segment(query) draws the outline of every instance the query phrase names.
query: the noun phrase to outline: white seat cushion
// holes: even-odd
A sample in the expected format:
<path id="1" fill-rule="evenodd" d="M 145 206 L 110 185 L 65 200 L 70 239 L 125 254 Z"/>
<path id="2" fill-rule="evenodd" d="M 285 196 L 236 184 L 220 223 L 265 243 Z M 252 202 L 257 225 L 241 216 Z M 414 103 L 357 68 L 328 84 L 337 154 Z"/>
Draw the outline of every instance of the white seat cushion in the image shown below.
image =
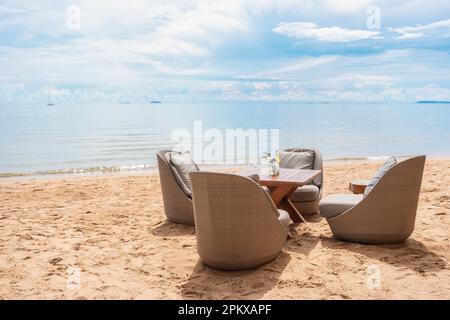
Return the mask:
<path id="1" fill-rule="evenodd" d="M 278 209 L 279 213 L 279 217 L 278 218 L 280 223 L 286 227 L 288 228 L 289 227 L 290 217 L 288 213 L 284 210 Z"/>
<path id="2" fill-rule="evenodd" d="M 319 211 L 321 216 L 326 218 L 330 218 L 338 215 L 350 209 L 360 202 L 363 198 L 363 195 L 359 194 L 337 194 L 335 195 L 331 195 L 327 197 L 320 201 L 319 207 Z"/>
<path id="3" fill-rule="evenodd" d="M 290 200 L 294 202 L 303 202 L 314 201 L 318 199 L 320 190 L 319 189 L 316 185 L 306 185 L 301 187 L 300 187 L 290 196 Z"/>

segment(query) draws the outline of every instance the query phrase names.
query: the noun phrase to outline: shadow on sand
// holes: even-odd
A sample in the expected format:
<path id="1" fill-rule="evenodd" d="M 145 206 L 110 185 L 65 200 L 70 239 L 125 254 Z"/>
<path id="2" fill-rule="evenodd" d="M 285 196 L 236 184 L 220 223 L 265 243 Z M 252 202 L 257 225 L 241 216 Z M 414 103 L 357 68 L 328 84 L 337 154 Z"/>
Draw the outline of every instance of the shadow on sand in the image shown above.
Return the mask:
<path id="1" fill-rule="evenodd" d="M 281 253 L 272 261 L 258 268 L 244 271 L 223 271 L 210 268 L 200 260 L 198 260 L 187 281 L 179 286 L 179 293 L 183 299 L 257 299 L 264 298 L 266 294 L 279 284 L 281 275 L 291 260 L 290 253 L 305 255 L 306 260 L 310 253 L 319 243 L 326 249 L 347 251 L 351 254 L 357 253 L 364 256 L 396 267 L 407 268 L 417 273 L 423 274 L 437 272 L 448 268 L 446 260 L 428 249 L 422 242 L 410 238 L 402 244 L 376 245 L 361 244 L 342 241 L 332 237 L 316 236 L 310 231 L 297 228 L 291 228 L 290 237 Z M 172 223 L 167 221 L 149 230 L 153 235 L 161 237 L 174 237 L 195 234 L 195 227 Z"/>
<path id="2" fill-rule="evenodd" d="M 301 254 L 307 257 L 311 251 L 317 246 L 321 239 L 315 236 L 309 231 L 299 231 L 295 228 L 291 228 L 289 233 L 290 239 L 286 242 L 285 246 L 285 250 L 289 252 L 293 252 Z"/>
<path id="3" fill-rule="evenodd" d="M 274 260 L 258 268 L 244 271 L 221 271 L 209 267 L 199 260 L 192 273 L 186 283 L 182 284 L 180 292 L 184 299 L 213 299 L 217 298 L 228 299 L 256 299 L 261 298 L 269 291 L 276 286 L 283 271 L 291 259 L 289 254 L 282 251 Z"/>
<path id="4" fill-rule="evenodd" d="M 195 227 L 193 226 L 181 224 L 174 223 L 166 220 L 160 224 L 151 228 L 150 231 L 154 236 L 163 237 L 174 237 L 195 234 Z"/>
<path id="5" fill-rule="evenodd" d="M 443 258 L 428 249 L 425 245 L 418 241 L 413 239 L 407 239 L 404 243 L 384 245 L 371 245 L 346 242 L 333 238 L 322 239 L 322 246 L 332 249 L 342 249 L 363 255 L 369 258 L 377 260 L 381 262 L 389 264 L 396 267 L 405 267 L 415 272 L 420 273 L 436 272 L 447 268 L 447 261 Z"/>

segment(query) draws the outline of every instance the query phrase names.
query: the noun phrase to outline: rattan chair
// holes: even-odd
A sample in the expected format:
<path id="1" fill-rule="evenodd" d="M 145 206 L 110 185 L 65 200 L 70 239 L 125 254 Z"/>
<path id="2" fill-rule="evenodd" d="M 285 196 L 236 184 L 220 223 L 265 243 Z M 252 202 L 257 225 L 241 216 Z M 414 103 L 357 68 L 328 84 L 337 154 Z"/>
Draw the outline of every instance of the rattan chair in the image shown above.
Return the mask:
<path id="1" fill-rule="evenodd" d="M 313 215 L 319 213 L 319 203 L 322 196 L 323 184 L 323 171 L 319 176 L 314 179 L 310 184 L 303 186 L 299 188 L 291 195 L 290 199 L 291 201 L 299 211 L 302 214 L 309 215 Z M 317 149 L 313 148 L 310 149 L 306 148 L 290 148 L 283 151 L 292 152 L 305 152 L 305 151 L 314 153 L 313 170 L 323 170 L 323 161 L 321 152 Z M 284 167 L 282 161 L 279 167 Z"/>
<path id="2" fill-rule="evenodd" d="M 339 214 L 326 218 L 333 233 L 336 238 L 349 241 L 364 243 L 397 243 L 405 241 L 411 234 L 414 228 L 419 196 L 425 161 L 426 156 L 417 156 L 399 162 L 386 172 L 367 194 L 356 199 L 354 206 Z M 320 204 L 322 214 L 322 207 L 331 204 L 327 197 Z M 359 197 L 355 195 L 341 195 L 349 197 Z"/>
<path id="3" fill-rule="evenodd" d="M 169 163 L 166 158 L 165 154 L 172 151 L 168 150 L 162 150 L 157 153 L 157 158 L 159 173 L 161 187 L 165 214 L 168 220 L 177 223 L 192 225 L 194 225 L 193 203 L 190 197 L 185 193 L 180 185 L 175 178 Z"/>
<path id="4" fill-rule="evenodd" d="M 227 270 L 243 270 L 257 267 L 272 260 L 278 255 L 286 240 L 288 232 L 287 225 L 280 220 L 289 219 L 287 213 L 282 211 L 287 218 L 282 218 L 270 197 L 257 182 L 247 177 L 231 174 L 207 172 L 191 172 L 190 177 L 192 183 L 195 221 L 197 241 L 197 249 L 201 260 L 213 268 Z"/>

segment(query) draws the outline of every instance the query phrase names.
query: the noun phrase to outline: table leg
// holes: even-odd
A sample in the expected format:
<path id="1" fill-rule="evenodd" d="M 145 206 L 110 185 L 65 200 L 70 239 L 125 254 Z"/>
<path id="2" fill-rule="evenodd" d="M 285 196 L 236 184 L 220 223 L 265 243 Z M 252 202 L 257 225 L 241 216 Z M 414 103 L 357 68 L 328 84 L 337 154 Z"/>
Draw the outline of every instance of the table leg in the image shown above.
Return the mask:
<path id="1" fill-rule="evenodd" d="M 306 221 L 304 218 L 295 206 L 291 201 L 290 199 L 286 199 L 283 204 L 283 209 L 285 209 L 289 214 L 294 223 L 306 223 Z"/>
<path id="2" fill-rule="evenodd" d="M 303 217 L 294 205 L 289 198 L 292 194 L 298 187 L 284 186 L 273 186 L 269 187 L 269 188 L 273 202 L 278 208 L 286 210 L 289 213 L 290 217 L 294 223 L 306 222 Z"/>
<path id="3" fill-rule="evenodd" d="M 284 199 L 286 194 L 290 191 L 290 188 L 286 188 L 285 186 L 275 186 L 277 187 L 270 186 L 268 188 L 270 192 L 271 197 L 276 207 L 279 208 L 282 203 Z"/>

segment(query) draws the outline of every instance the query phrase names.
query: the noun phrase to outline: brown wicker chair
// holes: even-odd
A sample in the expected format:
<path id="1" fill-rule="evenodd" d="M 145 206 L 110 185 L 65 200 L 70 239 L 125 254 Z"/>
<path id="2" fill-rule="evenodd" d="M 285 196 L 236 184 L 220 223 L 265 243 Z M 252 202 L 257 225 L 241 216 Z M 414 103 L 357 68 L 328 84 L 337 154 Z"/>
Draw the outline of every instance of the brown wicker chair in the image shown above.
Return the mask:
<path id="1" fill-rule="evenodd" d="M 351 195 L 342 195 L 349 197 L 354 197 L 355 205 L 342 213 L 326 218 L 336 238 L 349 241 L 364 243 L 397 243 L 405 241 L 411 234 L 414 228 L 420 190 L 426 156 L 417 156 L 399 162 L 383 175 L 370 191 L 365 196 Z M 321 209 L 328 202 L 327 197 L 321 203 Z"/>
<path id="2" fill-rule="evenodd" d="M 309 185 L 302 186 L 295 191 L 290 198 L 292 202 L 299 211 L 301 213 L 307 215 L 313 215 L 319 213 L 319 203 L 322 196 L 323 184 L 323 172 L 318 177 L 313 180 Z M 319 150 L 312 148 L 311 149 L 305 148 L 290 148 L 283 151 L 292 152 L 299 152 L 308 151 L 314 153 L 314 160 L 312 170 L 323 170 L 323 161 L 321 152 Z M 283 163 L 281 161 L 280 167 L 283 167 Z"/>
<path id="3" fill-rule="evenodd" d="M 193 203 L 190 197 L 185 193 L 180 185 L 175 178 L 168 162 L 165 156 L 166 153 L 171 152 L 170 150 L 162 150 L 157 153 L 157 158 L 162 194 L 165 213 L 168 220 L 177 223 L 192 225 L 194 225 Z"/>
<path id="4" fill-rule="evenodd" d="M 190 172 L 193 191 L 194 211 L 197 241 L 197 248 L 200 258 L 208 265 L 214 268 L 226 270 L 243 270 L 257 267 L 272 260 L 278 255 L 286 240 L 288 232 L 285 222 L 289 221 L 289 217 L 286 212 L 281 211 L 285 217 L 282 218 L 270 197 L 253 179 L 239 175 L 208 172 Z"/>

